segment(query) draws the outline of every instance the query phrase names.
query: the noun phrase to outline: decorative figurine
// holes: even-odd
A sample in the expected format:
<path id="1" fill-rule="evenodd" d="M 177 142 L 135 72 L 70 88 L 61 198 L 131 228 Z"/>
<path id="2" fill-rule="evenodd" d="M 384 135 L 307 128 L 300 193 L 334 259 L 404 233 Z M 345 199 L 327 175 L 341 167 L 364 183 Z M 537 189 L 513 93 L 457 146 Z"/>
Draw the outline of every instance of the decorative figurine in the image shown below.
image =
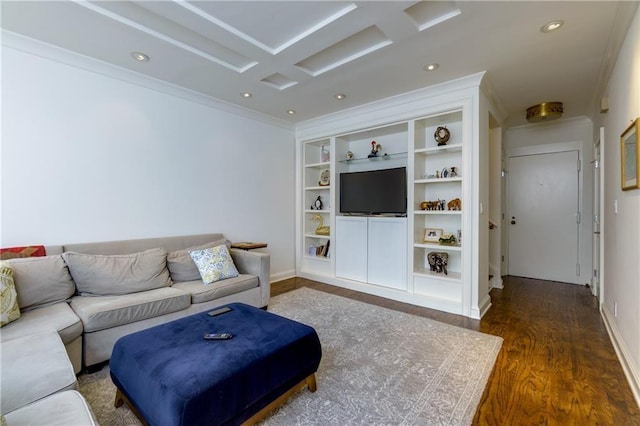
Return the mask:
<path id="1" fill-rule="evenodd" d="M 330 227 L 328 226 L 323 226 L 323 220 L 321 215 L 315 214 L 311 219 L 319 222 L 318 226 L 315 231 L 316 236 L 317 235 L 329 235 L 330 233 Z"/>
<path id="2" fill-rule="evenodd" d="M 320 179 L 318 183 L 319 186 L 329 186 L 330 184 L 330 172 L 327 168 L 327 170 L 323 170 L 320 175 Z"/>
<path id="3" fill-rule="evenodd" d="M 376 141 L 372 141 L 371 144 L 372 147 L 371 152 L 368 156 L 368 158 L 378 157 L 378 152 L 382 149 L 381 145 L 376 143 Z"/>
<path id="4" fill-rule="evenodd" d="M 330 151 L 323 146 L 322 145 L 321 152 L 321 161 L 324 162 L 329 162 L 330 160 Z"/>
<path id="5" fill-rule="evenodd" d="M 323 203 L 321 199 L 321 198 L 320 194 L 315 201 L 314 204 L 315 210 L 322 210 L 323 208 Z"/>
<path id="6" fill-rule="evenodd" d="M 448 260 L 448 253 L 444 252 L 430 252 L 427 256 L 428 262 L 430 266 L 430 270 L 437 273 L 443 273 L 448 276 L 447 268 Z"/>
<path id="7" fill-rule="evenodd" d="M 460 198 L 455 198 L 448 202 L 447 207 L 448 210 L 461 210 L 461 202 Z"/>
<path id="8" fill-rule="evenodd" d="M 346 157 L 347 161 L 352 160 L 354 156 L 354 155 L 352 151 L 349 151 L 346 153 Z"/>

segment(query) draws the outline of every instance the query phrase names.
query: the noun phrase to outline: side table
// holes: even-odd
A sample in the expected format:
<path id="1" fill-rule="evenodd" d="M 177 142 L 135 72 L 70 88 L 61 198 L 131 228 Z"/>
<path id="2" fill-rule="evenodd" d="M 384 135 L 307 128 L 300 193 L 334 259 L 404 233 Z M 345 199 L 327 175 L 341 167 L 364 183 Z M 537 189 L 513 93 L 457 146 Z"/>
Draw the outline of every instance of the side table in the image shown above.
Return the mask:
<path id="1" fill-rule="evenodd" d="M 268 247 L 268 243 L 254 242 L 237 242 L 231 244 L 231 248 L 236 248 L 245 250 L 249 250 Z"/>

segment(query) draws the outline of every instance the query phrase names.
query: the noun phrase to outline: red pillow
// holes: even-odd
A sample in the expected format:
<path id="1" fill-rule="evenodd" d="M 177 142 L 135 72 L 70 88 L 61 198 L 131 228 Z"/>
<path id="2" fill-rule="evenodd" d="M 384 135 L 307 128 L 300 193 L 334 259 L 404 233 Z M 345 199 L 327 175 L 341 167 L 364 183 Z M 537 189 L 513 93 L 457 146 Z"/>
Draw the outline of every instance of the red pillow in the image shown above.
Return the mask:
<path id="1" fill-rule="evenodd" d="M 14 247 L 0 249 L 0 260 L 12 259 L 15 258 L 38 257 L 46 256 L 46 251 L 44 245 L 38 245 L 34 246 Z"/>

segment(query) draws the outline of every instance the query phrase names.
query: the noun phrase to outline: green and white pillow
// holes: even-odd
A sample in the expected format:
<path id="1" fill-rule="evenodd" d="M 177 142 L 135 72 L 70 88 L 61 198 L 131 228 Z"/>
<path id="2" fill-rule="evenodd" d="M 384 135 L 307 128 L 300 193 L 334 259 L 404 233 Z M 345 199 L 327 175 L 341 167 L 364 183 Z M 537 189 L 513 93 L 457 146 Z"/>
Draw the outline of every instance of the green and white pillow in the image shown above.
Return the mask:
<path id="1" fill-rule="evenodd" d="M 204 284 L 208 284 L 229 278 L 237 277 L 239 273 L 225 244 L 218 246 L 201 250 L 193 250 L 188 252 L 198 268 Z"/>
<path id="2" fill-rule="evenodd" d="M 0 262 L 0 274 L 1 292 L 0 327 L 8 324 L 13 321 L 17 320 L 21 315 L 19 307 L 17 293 L 14 282 L 12 268 L 5 262 Z"/>

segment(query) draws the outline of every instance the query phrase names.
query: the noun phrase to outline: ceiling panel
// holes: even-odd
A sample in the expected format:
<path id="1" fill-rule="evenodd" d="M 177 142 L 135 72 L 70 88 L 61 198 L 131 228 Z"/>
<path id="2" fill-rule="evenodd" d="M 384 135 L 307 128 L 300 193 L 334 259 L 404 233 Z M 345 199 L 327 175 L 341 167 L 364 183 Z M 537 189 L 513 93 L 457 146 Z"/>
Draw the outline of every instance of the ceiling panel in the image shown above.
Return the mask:
<path id="1" fill-rule="evenodd" d="M 564 101 L 566 117 L 591 114 L 598 88 L 603 88 L 627 29 L 638 6 L 638 1 L 574 1 L 552 2 L 530 1 L 291 1 L 101 1 L 1 1 L 1 28 L 178 86 L 289 121 L 300 121 L 485 70 L 504 109 L 507 126 L 524 124 L 525 108 L 543 101 Z M 540 26 L 559 18 L 566 24 L 555 33 L 541 33 Z M 143 63 L 133 60 L 131 51 L 147 53 L 151 60 Z M 424 65 L 436 62 L 440 66 L 435 72 L 424 72 Z M 346 93 L 347 98 L 338 102 L 332 95 Z M 240 96 L 251 91 L 252 97 Z M 298 113 L 289 116 L 290 108 Z"/>

